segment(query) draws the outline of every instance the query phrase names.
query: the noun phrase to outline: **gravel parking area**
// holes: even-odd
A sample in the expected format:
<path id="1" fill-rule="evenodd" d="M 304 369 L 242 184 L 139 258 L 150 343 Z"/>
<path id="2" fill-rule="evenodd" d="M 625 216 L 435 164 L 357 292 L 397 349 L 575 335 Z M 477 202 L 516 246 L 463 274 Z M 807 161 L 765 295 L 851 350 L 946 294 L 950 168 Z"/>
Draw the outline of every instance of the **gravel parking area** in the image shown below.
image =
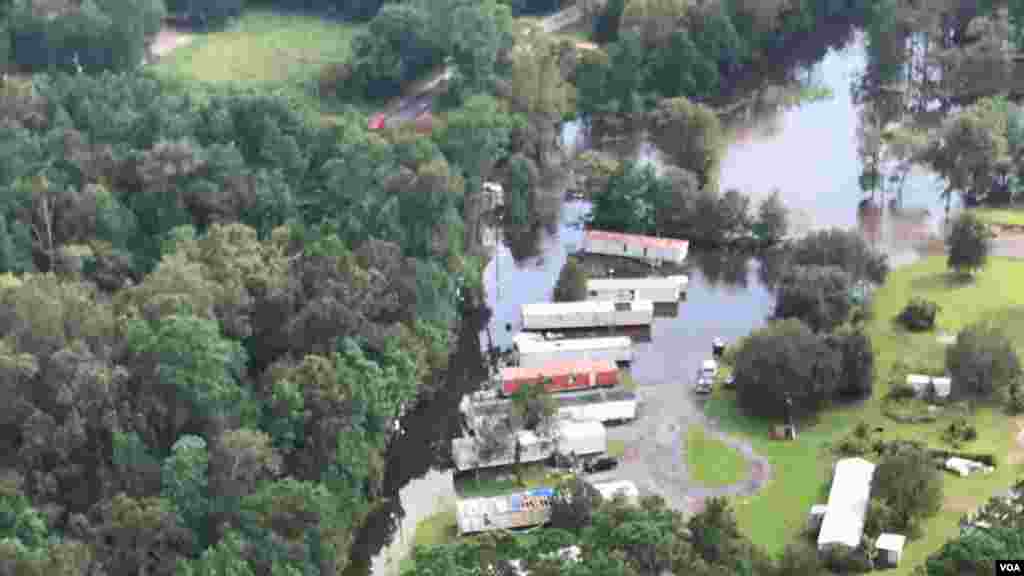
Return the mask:
<path id="1" fill-rule="evenodd" d="M 689 382 L 642 387 L 637 391 L 643 400 L 635 422 L 607 429 L 609 440 L 619 440 L 625 442 L 625 453 L 616 469 L 590 476 L 591 481 L 622 480 L 632 481 L 642 493 L 661 495 L 672 508 L 688 514 L 699 513 L 705 499 L 717 496 L 747 496 L 756 492 L 771 479 L 771 468 L 767 459 L 755 453 L 749 443 L 726 436 L 716 429 L 701 412 Z M 691 424 L 703 425 L 709 433 L 739 451 L 750 462 L 751 470 L 749 478 L 741 483 L 711 489 L 691 482 L 686 465 L 686 432 Z"/>

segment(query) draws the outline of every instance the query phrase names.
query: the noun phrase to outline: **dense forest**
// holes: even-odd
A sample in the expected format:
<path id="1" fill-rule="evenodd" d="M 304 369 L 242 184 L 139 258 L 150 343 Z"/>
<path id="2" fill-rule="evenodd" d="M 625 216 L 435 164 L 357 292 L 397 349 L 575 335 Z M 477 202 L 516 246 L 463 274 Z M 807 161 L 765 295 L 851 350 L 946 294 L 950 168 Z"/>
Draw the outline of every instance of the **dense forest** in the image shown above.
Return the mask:
<path id="1" fill-rule="evenodd" d="M 1006 12 L 993 2 L 922 8 L 903 2 L 623 2 L 583 3 L 603 47 L 563 74 L 565 56 L 554 41 L 533 53 L 516 50 L 511 15 L 552 10 L 553 2 L 284 2 L 277 8 L 321 10 L 369 24 L 354 42 L 353 58 L 332 78 L 361 98 L 387 97 L 445 60 L 458 68 L 441 120 L 428 136 L 404 129 L 369 133 L 365 116 L 351 111 L 332 123 L 317 123 L 283 95 L 219 89 L 198 95 L 139 70 L 149 42 L 167 15 L 216 28 L 244 9 L 243 3 L 142 0 L 63 2 L 0 0 L 0 67 L 25 74 L 4 76 L 0 90 L 0 370 L 4 404 L 0 412 L 0 575 L 337 574 L 344 570 L 355 534 L 379 500 L 388 444 L 403 413 L 444 386 L 461 302 L 480 300 L 479 189 L 483 179 L 500 173 L 509 185 L 512 217 L 528 221 L 534 199 L 530 194 L 553 125 L 575 109 L 591 116 L 652 112 L 658 138 L 680 165 L 673 186 L 627 165 L 599 200 L 618 211 L 614 192 L 640 186 L 642 200 L 676 215 L 649 214 L 636 225 L 644 232 L 670 227 L 695 234 L 700 205 L 678 202 L 700 190 L 726 210 L 744 199 L 712 197 L 717 156 L 704 137 L 720 131 L 704 106 L 727 88 L 730 78 L 830 18 L 867 18 L 873 71 L 885 78 L 909 59 L 918 78 L 909 108 L 940 98 L 949 145 L 919 148 L 955 191 L 985 199 L 992 191 L 1015 190 L 1021 146 L 1019 112 L 1002 94 L 1011 80 L 975 89 L 967 47 L 987 38 L 975 26 L 1001 24 L 1005 38 L 1018 41 L 1019 3 Z M 737 533 L 727 507 L 715 505 L 686 526 L 654 499 L 638 510 L 599 508 L 591 525 L 574 531 L 596 554 L 574 574 L 630 574 L 667 567 L 725 573 L 793 573 L 807 553 L 795 549 L 777 565 Z M 419 552 L 423 570 L 464 574 L 481 541 Z M 883 49 L 919 31 L 946 48 L 919 56 Z M 517 540 L 488 548 L 506 555 L 528 553 L 532 542 Z M 997 154 L 967 154 L 978 143 Z"/>

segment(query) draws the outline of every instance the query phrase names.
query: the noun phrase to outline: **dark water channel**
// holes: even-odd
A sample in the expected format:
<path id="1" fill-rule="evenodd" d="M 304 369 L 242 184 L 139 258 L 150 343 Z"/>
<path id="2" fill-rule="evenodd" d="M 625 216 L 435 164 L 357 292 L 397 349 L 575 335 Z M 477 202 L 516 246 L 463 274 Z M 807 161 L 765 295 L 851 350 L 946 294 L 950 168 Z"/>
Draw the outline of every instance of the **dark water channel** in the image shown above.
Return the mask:
<path id="1" fill-rule="evenodd" d="M 759 198 L 776 188 L 794 213 L 796 232 L 825 227 L 858 227 L 898 264 L 913 258 L 916 250 L 901 238 L 900 221 L 883 211 L 881 219 L 857 210 L 862 197 L 858 184 L 858 108 L 851 97 L 851 82 L 866 66 L 862 39 L 846 32 L 855 39 L 844 48 L 826 52 L 827 38 L 807 48 L 819 61 L 792 74 L 806 83 L 829 88 L 832 97 L 787 109 L 772 103 L 792 86 L 757 87 L 752 104 L 726 123 L 731 140 L 722 163 L 721 189 L 735 188 Z M 521 304 L 550 301 L 555 281 L 567 256 L 578 248 L 582 234 L 577 224 L 588 208 L 584 201 L 561 201 L 565 189 L 547 191 L 542 225 L 525 237 L 501 238 L 484 275 L 487 308 L 467 309 L 443 393 L 422 403 L 402 420 L 406 434 L 395 439 L 389 453 L 384 495 L 392 498 L 368 521 L 355 546 L 351 575 L 369 574 L 369 560 L 395 536 L 394 522 L 387 519 L 403 514 L 396 494 L 406 483 L 425 474 L 432 467 L 443 466 L 446 445 L 458 429 L 458 402 L 463 394 L 473 390 L 486 375 L 481 349 L 489 346 L 508 347 L 520 323 L 519 312 Z M 632 374 L 642 387 L 687 383 L 701 361 L 709 355 L 711 338 L 718 336 L 733 341 L 763 324 L 772 307 L 772 295 L 760 278 L 757 261 L 721 253 L 695 253 L 688 259 L 689 291 L 674 316 L 657 318 L 645 341 L 638 342 Z M 923 172 L 911 175 L 903 193 L 905 205 L 929 210 L 931 216 L 918 223 L 934 232 L 942 212 L 937 181 Z M 616 156 L 661 165 L 661 154 L 641 135 L 628 135 L 611 150 Z M 571 123 L 563 131 L 564 147 L 577 151 L 590 145 L 588 132 Z"/>

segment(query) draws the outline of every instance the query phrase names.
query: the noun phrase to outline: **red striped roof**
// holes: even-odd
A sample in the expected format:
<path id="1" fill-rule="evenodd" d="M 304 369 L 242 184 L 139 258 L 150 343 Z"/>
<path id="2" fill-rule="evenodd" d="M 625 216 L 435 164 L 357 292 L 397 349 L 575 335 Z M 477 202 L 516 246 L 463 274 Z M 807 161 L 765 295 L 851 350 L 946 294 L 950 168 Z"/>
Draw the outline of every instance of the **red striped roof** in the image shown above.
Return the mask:
<path id="1" fill-rule="evenodd" d="M 614 371 L 618 369 L 611 360 L 576 360 L 574 361 L 558 361 L 549 363 L 536 367 L 503 367 L 502 380 L 510 380 L 551 377 L 569 374 Z"/>
<path id="2" fill-rule="evenodd" d="M 640 235 L 628 234 L 596 230 L 588 230 L 584 233 L 587 240 L 600 240 L 621 242 L 665 248 L 688 249 L 689 241 L 683 240 L 668 238 L 662 238 Z"/>

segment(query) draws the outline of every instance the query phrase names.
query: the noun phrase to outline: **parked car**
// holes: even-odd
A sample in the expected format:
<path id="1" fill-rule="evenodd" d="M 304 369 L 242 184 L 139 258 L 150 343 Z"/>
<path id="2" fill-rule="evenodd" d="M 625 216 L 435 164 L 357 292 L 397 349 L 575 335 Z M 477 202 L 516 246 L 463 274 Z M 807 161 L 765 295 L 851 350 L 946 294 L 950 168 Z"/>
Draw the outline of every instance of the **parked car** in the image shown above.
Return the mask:
<path id="1" fill-rule="evenodd" d="M 710 394 L 713 389 L 714 380 L 717 374 L 718 366 L 714 360 L 705 360 L 702 364 L 697 373 L 695 385 L 695 392 L 699 394 Z"/>
<path id="2" fill-rule="evenodd" d="M 589 462 L 584 465 L 584 471 L 587 473 L 601 472 L 611 470 L 617 467 L 618 461 L 613 457 L 604 456 L 596 459 Z"/>

